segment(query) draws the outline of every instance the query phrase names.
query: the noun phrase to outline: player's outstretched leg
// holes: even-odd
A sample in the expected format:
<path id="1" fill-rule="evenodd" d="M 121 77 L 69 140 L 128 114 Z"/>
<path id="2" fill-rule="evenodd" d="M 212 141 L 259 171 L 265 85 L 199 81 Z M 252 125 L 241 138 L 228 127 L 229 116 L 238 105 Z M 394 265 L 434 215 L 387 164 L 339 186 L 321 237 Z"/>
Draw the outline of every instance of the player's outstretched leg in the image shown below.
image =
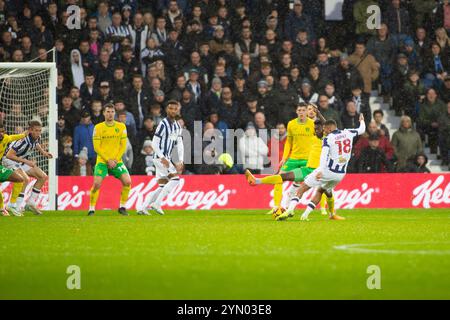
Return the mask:
<path id="1" fill-rule="evenodd" d="M 180 182 L 180 178 L 176 175 L 169 175 L 169 181 L 164 187 L 158 196 L 155 202 L 151 205 L 151 209 L 155 211 L 160 215 L 164 215 L 164 211 L 162 210 L 161 205 L 163 200 L 173 189 L 177 187 L 177 186 Z"/>
<path id="2" fill-rule="evenodd" d="M 17 198 L 17 197 L 22 189 L 24 181 L 24 178 L 17 171 L 14 171 L 10 169 L 3 168 L 4 170 L 4 175 L 0 180 L 0 182 L 7 181 L 12 182 L 13 184 L 13 194 L 15 190 L 15 196 L 14 203 L 16 202 Z M 9 211 L 8 209 L 4 207 L 4 201 L 3 196 L 0 192 L 0 210 L 3 216 L 9 216 L 9 212 L 10 210 L 12 214 L 16 216 L 24 216 L 21 212 L 17 210 L 13 207 L 9 207 Z"/>
<path id="3" fill-rule="evenodd" d="M 143 215 L 148 216 L 152 214 L 148 211 L 151 210 L 151 205 L 154 203 L 168 181 L 169 180 L 161 179 L 158 182 L 159 186 L 147 196 L 143 205 L 142 209 L 138 211 L 138 215 Z"/>
<path id="4" fill-rule="evenodd" d="M 120 206 L 118 210 L 119 214 L 126 216 L 128 216 L 127 210 L 126 209 L 126 205 L 131 187 L 131 178 L 129 174 L 125 173 L 120 176 L 120 179 L 122 183 L 122 188 L 120 202 Z"/>
<path id="5" fill-rule="evenodd" d="M 48 179 L 48 177 L 46 173 L 42 171 L 39 167 L 35 167 L 28 170 L 27 173 L 30 176 L 36 178 L 36 181 L 32 189 L 32 193 L 27 202 L 25 206 L 25 211 L 30 211 L 37 215 L 41 215 L 42 213 L 37 207 L 37 201 L 39 196 L 41 192 L 41 189 L 45 183 Z"/>

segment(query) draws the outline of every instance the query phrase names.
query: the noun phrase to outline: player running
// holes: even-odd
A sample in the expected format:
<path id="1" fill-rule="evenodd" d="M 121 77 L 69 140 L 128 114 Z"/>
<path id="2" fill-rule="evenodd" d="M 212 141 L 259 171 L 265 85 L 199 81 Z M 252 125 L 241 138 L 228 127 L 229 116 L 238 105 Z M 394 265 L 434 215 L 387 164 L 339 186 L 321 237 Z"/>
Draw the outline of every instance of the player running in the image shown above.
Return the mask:
<path id="1" fill-rule="evenodd" d="M 122 157 L 126 149 L 127 136 L 127 132 L 125 124 L 115 121 L 115 110 L 114 105 L 109 103 L 104 106 L 103 114 L 105 118 L 105 121 L 97 124 L 94 129 L 93 138 L 94 151 L 97 153 L 97 160 L 94 172 L 94 182 L 90 192 L 90 206 L 88 214 L 90 216 L 95 215 L 95 208 L 99 195 L 101 186 L 104 179 L 107 175 L 111 175 L 122 182 L 122 187 L 120 201 L 120 205 L 118 211 L 119 214 L 126 216 L 128 215 L 127 211 L 125 207 L 131 187 L 131 178 L 127 169 L 122 160 Z"/>
<path id="2" fill-rule="evenodd" d="M 22 204 L 24 200 L 24 194 L 30 180 L 29 175 L 37 180 L 32 189 L 32 193 L 25 206 L 24 211 L 29 211 L 39 215 L 43 213 L 37 207 L 36 203 L 42 188 L 48 178 L 46 173 L 41 170 L 36 164 L 36 161 L 28 159 L 31 152 L 35 149 L 46 158 L 50 159 L 54 156 L 42 148 L 40 142 L 42 131 L 42 125 L 40 121 L 32 120 L 29 124 L 28 134 L 21 139 L 14 142 L 9 145 L 6 151 L 6 155 L 2 161 L 5 168 L 12 170 L 23 178 L 21 182 L 14 182 L 13 189 L 8 209 L 15 215 L 22 215 Z"/>
<path id="3" fill-rule="evenodd" d="M 305 192 L 311 188 L 317 188 L 316 191 L 301 218 L 301 220 L 308 220 L 309 214 L 313 211 L 320 200 L 322 194 L 326 194 L 328 198 L 332 197 L 332 189 L 341 182 L 345 176 L 348 164 L 350 160 L 354 137 L 365 133 L 366 127 L 363 114 L 360 114 L 360 125 L 358 129 L 350 129 L 338 130 L 335 120 L 327 120 L 325 123 L 325 133 L 328 135 L 324 138 L 320 161 L 320 166 L 316 169 L 307 177 L 300 187 L 297 193 L 297 197 L 296 201 L 299 201 Z M 336 220 L 343 220 L 345 218 L 332 214 L 329 219 Z M 333 209 L 329 210 L 333 213 Z"/>
<path id="4" fill-rule="evenodd" d="M 182 129 L 180 125 L 177 121 L 180 115 L 180 105 L 176 100 L 171 100 L 167 103 L 166 110 L 167 117 L 158 125 L 152 142 L 152 146 L 154 151 L 154 162 L 156 170 L 156 177 L 158 180 L 159 187 L 150 194 L 147 198 L 142 209 L 137 213 L 143 215 L 150 215 L 149 210 L 153 210 L 160 215 L 164 215 L 161 205 L 163 200 L 172 190 L 176 188 L 180 181 L 178 173 L 183 171 L 184 163 L 183 165 L 184 149 L 182 137 Z M 174 165 L 172 161 L 172 151 L 176 146 L 179 163 Z"/>
<path id="5" fill-rule="evenodd" d="M 307 109 L 308 105 L 305 103 L 299 103 L 296 110 L 298 118 L 292 120 L 288 123 L 287 132 L 287 137 L 282 160 L 280 164 L 280 173 L 289 172 L 306 166 L 311 148 L 311 143 L 314 136 L 314 121 L 307 116 Z M 283 192 L 282 187 L 282 183 L 275 183 L 274 192 L 274 206 L 273 213 L 274 217 L 281 215 L 282 211 L 281 207 L 281 203 Z M 300 186 L 298 184 L 294 183 L 288 193 L 292 198 L 295 194 L 295 190 Z"/>
<path id="6" fill-rule="evenodd" d="M 305 178 L 317 168 L 319 167 L 320 157 L 322 148 L 323 130 L 323 122 L 317 119 L 314 123 L 314 129 L 315 135 L 312 141 L 310 153 L 308 157 L 308 161 L 305 167 L 298 168 L 290 172 L 265 177 L 260 179 L 253 176 L 248 169 L 245 173 L 248 183 L 252 186 L 263 184 L 277 184 L 282 183 L 285 181 L 293 181 L 297 183 L 303 182 Z M 298 202 L 291 200 L 287 211 L 275 217 L 276 220 L 285 220 L 294 216 L 294 211 Z M 328 204 L 328 208 L 332 208 L 334 205 L 334 198 L 327 199 Z"/>
<path id="7" fill-rule="evenodd" d="M 2 122 L 0 122 L 0 159 L 2 159 L 9 144 L 13 142 L 18 140 L 23 139 L 28 135 L 28 131 L 26 131 L 21 134 L 13 135 L 9 135 L 5 134 L 5 130 L 4 126 Z M 24 181 L 21 175 L 11 169 L 6 168 L 0 164 L 0 183 L 8 181 L 19 184 L 23 183 Z M 3 194 L 4 193 L 0 192 L 0 214 L 4 216 L 9 216 L 9 211 L 16 216 L 22 216 L 22 213 L 14 209 L 7 210 L 4 206 L 4 201 Z"/>

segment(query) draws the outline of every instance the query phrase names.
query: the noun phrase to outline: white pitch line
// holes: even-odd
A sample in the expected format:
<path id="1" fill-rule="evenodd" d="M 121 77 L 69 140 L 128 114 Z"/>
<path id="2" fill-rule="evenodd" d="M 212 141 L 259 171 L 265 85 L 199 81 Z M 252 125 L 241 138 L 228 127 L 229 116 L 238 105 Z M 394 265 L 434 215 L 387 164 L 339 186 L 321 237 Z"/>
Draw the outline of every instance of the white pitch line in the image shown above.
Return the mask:
<path id="1" fill-rule="evenodd" d="M 393 242 L 391 243 L 377 243 L 355 244 L 348 244 L 336 246 L 333 246 L 334 249 L 348 252 L 349 253 L 361 253 L 370 254 L 376 253 L 398 255 L 398 254 L 421 255 L 450 255 L 450 250 L 429 250 L 425 249 L 415 250 L 406 250 L 384 249 L 378 249 L 366 248 L 369 247 L 379 247 L 393 245 L 407 245 L 405 246 L 414 245 L 437 244 L 450 244 L 450 242 Z"/>

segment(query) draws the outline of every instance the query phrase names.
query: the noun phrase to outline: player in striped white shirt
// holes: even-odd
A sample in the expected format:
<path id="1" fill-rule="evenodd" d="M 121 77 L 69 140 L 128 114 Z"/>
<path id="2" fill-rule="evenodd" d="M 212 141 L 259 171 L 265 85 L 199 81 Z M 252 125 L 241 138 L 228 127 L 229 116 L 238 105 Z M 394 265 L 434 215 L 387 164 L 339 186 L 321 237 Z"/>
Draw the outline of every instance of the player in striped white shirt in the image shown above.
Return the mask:
<path id="1" fill-rule="evenodd" d="M 127 37 L 131 38 L 131 34 L 129 28 L 126 26 L 122 24 L 122 17 L 120 13 L 121 12 L 117 12 L 113 14 L 112 19 L 112 23 L 108 28 L 107 26 L 106 32 L 107 36 L 111 37 L 114 43 L 113 48 L 115 52 L 119 50 L 121 40 L 123 40 L 123 38 Z"/>
<path id="2" fill-rule="evenodd" d="M 36 161 L 28 159 L 31 152 L 35 149 L 45 157 L 49 159 L 53 157 L 50 153 L 44 150 L 40 144 L 40 139 L 42 131 L 42 125 L 40 121 L 34 120 L 29 122 L 29 133 L 24 139 L 18 140 L 10 144 L 3 159 L 3 165 L 7 168 L 14 170 L 20 175 L 25 183 L 14 183 L 11 198 L 9 205 L 12 210 L 21 211 L 22 203 L 24 199 L 24 193 L 29 182 L 29 175 L 37 180 L 33 186 L 32 193 L 25 206 L 25 211 L 30 211 L 36 214 L 41 214 L 41 211 L 37 207 L 36 203 L 42 188 L 47 180 L 47 174 L 40 169 L 36 164 Z"/>
<path id="3" fill-rule="evenodd" d="M 325 123 L 325 132 L 326 136 L 323 141 L 322 151 L 320 161 L 320 166 L 307 176 L 297 193 L 298 199 L 302 199 L 303 193 L 312 188 L 316 188 L 316 191 L 301 218 L 301 220 L 307 220 L 309 215 L 315 208 L 324 193 L 329 198 L 331 198 L 333 190 L 345 177 L 348 165 L 352 154 L 353 140 L 356 136 L 361 135 L 365 132 L 366 128 L 362 112 L 360 115 L 360 126 L 356 129 L 350 129 L 338 130 L 335 120 L 327 120 Z M 335 214 L 334 209 L 329 208 L 331 220 L 343 220 L 345 219 Z"/>
<path id="4" fill-rule="evenodd" d="M 156 176 L 158 180 L 159 187 L 148 196 L 142 209 L 138 213 L 144 215 L 149 215 L 148 209 L 153 210 L 162 215 L 165 213 L 160 206 L 164 198 L 179 184 L 180 180 L 178 173 L 182 173 L 184 165 L 183 162 L 184 150 L 182 136 L 182 129 L 177 120 L 179 118 L 181 105 L 176 101 L 172 100 L 167 103 L 166 109 L 167 117 L 161 121 L 157 128 L 152 142 L 152 146 L 154 151 L 154 163 L 156 170 Z M 178 162 L 175 166 L 172 161 L 172 150 L 177 147 Z"/>

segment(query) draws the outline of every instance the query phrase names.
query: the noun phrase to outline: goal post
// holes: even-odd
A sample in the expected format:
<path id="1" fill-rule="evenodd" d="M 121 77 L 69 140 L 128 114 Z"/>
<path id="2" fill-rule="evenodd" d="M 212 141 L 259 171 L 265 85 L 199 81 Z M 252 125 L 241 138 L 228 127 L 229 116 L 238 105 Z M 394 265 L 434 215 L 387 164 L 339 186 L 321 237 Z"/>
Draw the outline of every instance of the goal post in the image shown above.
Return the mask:
<path id="1" fill-rule="evenodd" d="M 43 123 L 43 128 L 41 144 L 53 155 L 53 159 L 48 159 L 35 152 L 31 156 L 44 171 L 48 176 L 48 185 L 47 189 L 48 201 L 41 201 L 42 209 L 47 210 L 57 210 L 57 199 L 58 181 L 56 173 L 56 159 L 58 156 L 58 142 L 56 138 L 56 127 L 58 110 L 56 97 L 57 77 L 57 69 L 55 62 L 23 62 L 21 63 L 0 63 L 0 116 L 5 124 L 6 134 L 12 134 L 19 133 L 26 128 L 28 121 L 35 119 L 39 120 Z"/>

